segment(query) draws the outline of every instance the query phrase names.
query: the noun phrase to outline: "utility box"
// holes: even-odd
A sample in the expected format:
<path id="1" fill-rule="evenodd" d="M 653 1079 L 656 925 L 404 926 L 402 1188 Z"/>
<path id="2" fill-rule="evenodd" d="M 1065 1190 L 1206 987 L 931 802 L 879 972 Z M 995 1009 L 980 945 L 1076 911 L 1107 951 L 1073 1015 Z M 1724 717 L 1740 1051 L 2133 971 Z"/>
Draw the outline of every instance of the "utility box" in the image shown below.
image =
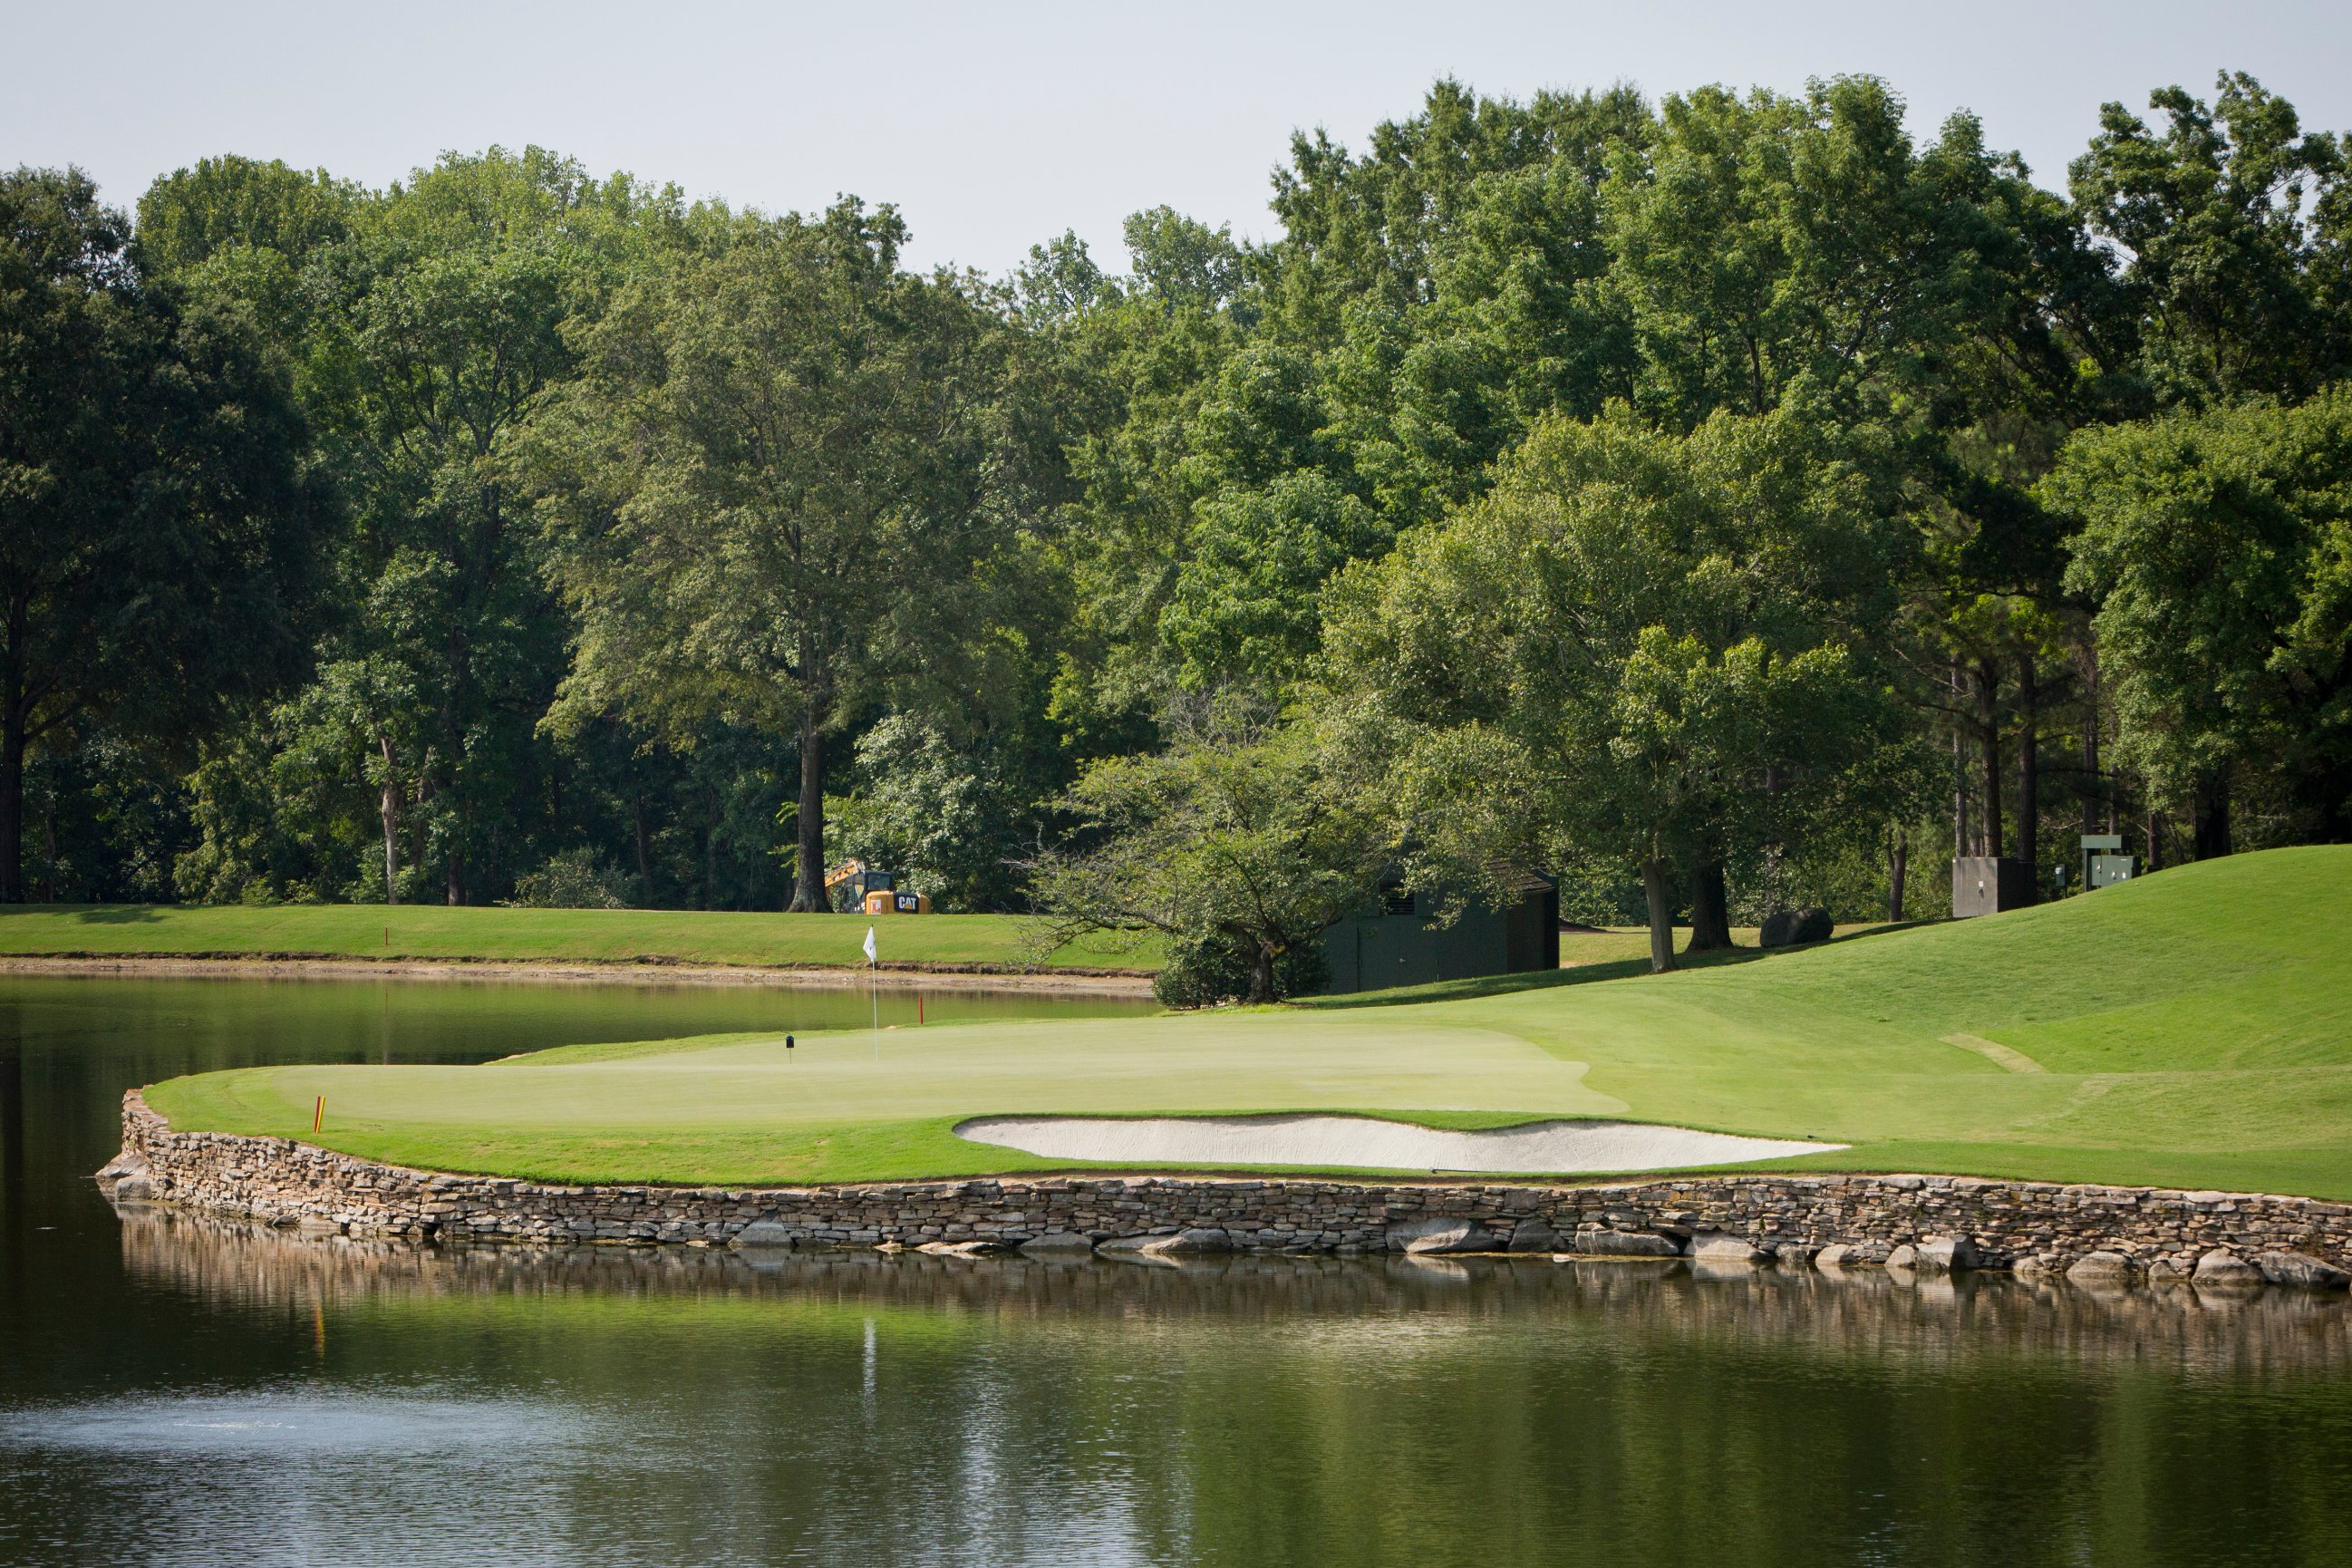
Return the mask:
<path id="1" fill-rule="evenodd" d="M 2136 866 L 2134 858 L 2121 854 L 2123 840 L 2119 835 L 2082 835 L 2080 844 L 2084 858 L 2084 889 L 2088 891 L 2131 879 Z"/>
<path id="2" fill-rule="evenodd" d="M 1953 860 L 1952 910 L 1954 918 L 1967 918 L 2027 907 L 2036 902 L 2036 870 L 2033 863 L 2011 858 L 1958 857 Z"/>
<path id="3" fill-rule="evenodd" d="M 2118 854 L 2095 853 L 2088 857 L 2086 889 L 2095 889 L 2113 885 L 2132 879 L 2136 867 L 2135 857 Z"/>

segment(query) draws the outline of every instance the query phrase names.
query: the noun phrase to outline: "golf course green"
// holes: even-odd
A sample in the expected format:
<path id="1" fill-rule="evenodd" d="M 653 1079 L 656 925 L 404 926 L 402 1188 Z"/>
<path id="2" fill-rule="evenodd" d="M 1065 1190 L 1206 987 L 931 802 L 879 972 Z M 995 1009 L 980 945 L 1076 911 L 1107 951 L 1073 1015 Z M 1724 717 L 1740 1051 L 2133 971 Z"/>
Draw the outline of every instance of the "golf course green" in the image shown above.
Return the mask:
<path id="1" fill-rule="evenodd" d="M 828 1182 L 1071 1168 L 1071 1164 L 957 1138 L 954 1124 L 978 1115 L 1359 1110 L 1442 1127 L 1493 1126 L 1559 1116 L 1609 1117 L 1852 1146 L 1759 1167 L 1929 1172 L 2352 1197 L 2352 847 L 2252 853 L 2181 868 L 2053 905 L 1963 922 L 1896 930 L 1654 977 L 1610 965 L 1287 1007 L 1128 1019 L 983 1024 L 803 1037 L 792 1052 L 774 1037 L 743 1036 L 561 1048 L 478 1067 L 273 1067 L 201 1075 L 154 1086 L 148 1101 L 179 1128 L 291 1136 L 400 1164 L 576 1182 Z"/>

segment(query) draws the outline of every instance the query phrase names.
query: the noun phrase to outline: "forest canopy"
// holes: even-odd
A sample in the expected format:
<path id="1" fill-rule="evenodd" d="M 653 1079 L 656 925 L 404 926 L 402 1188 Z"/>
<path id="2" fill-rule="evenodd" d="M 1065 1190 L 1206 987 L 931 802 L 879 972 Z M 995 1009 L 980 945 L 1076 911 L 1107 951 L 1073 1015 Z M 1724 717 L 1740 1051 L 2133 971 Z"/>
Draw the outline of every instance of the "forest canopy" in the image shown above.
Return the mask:
<path id="1" fill-rule="evenodd" d="M 1486 98 L 1452 80 L 1357 148 L 1301 133 L 1272 181 L 1273 237 L 1249 243 L 1163 206 L 1133 215 L 1117 259 L 1065 233 L 1005 278 L 905 265 L 906 215 L 852 197 L 814 215 L 743 212 L 536 148 L 447 155 L 387 188 L 227 154 L 160 178 L 126 214 L 70 169 L 0 175 L 0 900 L 199 901 L 590 901 L 718 909 L 824 908 L 823 868 L 856 855 L 952 907 L 1165 931 L 1202 987 L 1264 996 L 1312 982 L 1311 934 L 1333 912 L 1411 887 L 1454 907 L 1543 873 L 1573 919 L 1651 924 L 1659 962 L 1797 905 L 1896 920 L 1944 914 L 1948 856 L 2011 856 L 2057 889 L 2079 832 L 2116 833 L 2146 865 L 2352 835 L 2352 191 L 2342 144 L 2242 74 L 2109 106 L 2058 195 L 1961 113 L 1922 141 L 1887 83 Z"/>

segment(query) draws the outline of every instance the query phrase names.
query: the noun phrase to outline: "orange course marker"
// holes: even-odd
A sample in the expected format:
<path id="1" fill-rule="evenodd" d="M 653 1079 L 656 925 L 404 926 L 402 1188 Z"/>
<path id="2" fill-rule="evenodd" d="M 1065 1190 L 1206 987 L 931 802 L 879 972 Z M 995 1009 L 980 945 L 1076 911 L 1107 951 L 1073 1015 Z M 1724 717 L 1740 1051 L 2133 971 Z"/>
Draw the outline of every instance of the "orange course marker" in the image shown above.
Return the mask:
<path id="1" fill-rule="evenodd" d="M 314 1133 L 318 1132 L 321 1128 L 323 1117 L 323 1094 L 317 1099 L 314 1110 L 314 1118 L 313 1130 Z"/>

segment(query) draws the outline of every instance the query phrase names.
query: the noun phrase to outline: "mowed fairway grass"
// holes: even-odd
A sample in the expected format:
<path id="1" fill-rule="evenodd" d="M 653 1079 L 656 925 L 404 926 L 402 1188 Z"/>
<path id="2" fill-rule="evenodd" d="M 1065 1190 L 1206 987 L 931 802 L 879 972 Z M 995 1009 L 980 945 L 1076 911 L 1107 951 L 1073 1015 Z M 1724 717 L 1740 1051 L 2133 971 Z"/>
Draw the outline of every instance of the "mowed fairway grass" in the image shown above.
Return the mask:
<path id="1" fill-rule="evenodd" d="M 885 963 L 1152 970 L 1161 962 L 1157 944 L 1125 948 L 1109 937 L 1041 952 L 1041 921 L 1011 914 L 887 916 L 622 910 L 562 910 L 362 905 L 264 906 L 0 906 L 0 955 L 71 954 L 583 963 L 646 962 L 739 966 L 864 966 L 863 938 L 874 926 Z"/>
<path id="2" fill-rule="evenodd" d="M 1773 1166 L 1944 1173 L 2352 1196 L 2352 847 L 2272 851 L 2190 866 L 2052 906 L 1969 921 L 1895 931 L 1664 976 L 1620 975 L 1611 964 L 1381 1005 L 1349 997 L 1308 1006 L 1150 1018 L 931 1027 L 805 1037 L 789 1057 L 776 1039 L 743 1037 L 566 1048 L 480 1067 L 266 1068 L 177 1079 L 151 1090 L 151 1103 L 182 1127 L 306 1137 L 316 1096 L 327 1098 L 326 1145 L 400 1163 L 553 1179 L 687 1182 L 835 1181 L 1073 1167 L 955 1138 L 954 1122 L 978 1114 L 1365 1110 L 1438 1125 L 1492 1125 L 1550 1116 L 1604 1116 L 1853 1145 Z"/>

